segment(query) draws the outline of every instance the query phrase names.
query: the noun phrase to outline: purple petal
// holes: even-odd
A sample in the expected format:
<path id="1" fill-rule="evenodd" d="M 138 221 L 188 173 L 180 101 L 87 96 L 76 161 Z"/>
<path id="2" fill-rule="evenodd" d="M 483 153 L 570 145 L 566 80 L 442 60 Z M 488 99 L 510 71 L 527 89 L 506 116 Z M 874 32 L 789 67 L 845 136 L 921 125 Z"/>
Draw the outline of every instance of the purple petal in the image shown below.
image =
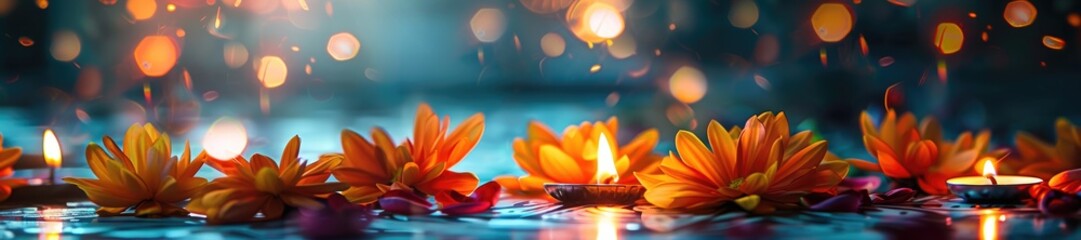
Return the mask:
<path id="1" fill-rule="evenodd" d="M 881 178 L 874 176 L 866 176 L 864 177 L 853 177 L 845 178 L 839 185 L 842 189 L 863 190 L 874 191 L 880 187 L 882 182 Z"/>
<path id="2" fill-rule="evenodd" d="M 338 193 L 333 193 L 328 196 L 327 201 L 328 206 L 332 209 L 339 210 L 352 205 L 344 196 Z"/>
<path id="3" fill-rule="evenodd" d="M 916 195 L 916 191 L 909 188 L 899 188 L 886 192 L 885 194 L 879 195 L 880 200 L 877 199 L 873 202 L 876 204 L 898 204 L 906 202 L 912 199 Z"/>
<path id="4" fill-rule="evenodd" d="M 1069 216 L 1074 214 L 1081 210 L 1081 196 L 1074 194 L 1072 194 L 1058 190 L 1050 190 L 1042 193 L 1037 197 L 1038 203 L 1038 208 L 1045 214 L 1057 216 Z"/>
<path id="5" fill-rule="evenodd" d="M 462 203 L 446 206 L 443 207 L 440 211 L 448 215 L 458 215 L 473 214 L 485 212 L 491 209 L 492 205 L 487 202 L 469 202 L 465 203 Z"/>
<path id="6" fill-rule="evenodd" d="M 419 202 L 412 199 L 401 197 L 385 197 L 379 199 L 379 203 L 385 211 L 396 214 L 411 215 L 417 215 L 428 214 L 433 213 L 432 204 L 426 201 Z"/>
<path id="7" fill-rule="evenodd" d="M 341 211 L 326 208 L 319 210 L 301 209 L 297 217 L 300 233 L 307 238 L 345 238 L 363 235 L 364 231 L 374 219 L 370 209 L 352 205 Z"/>
<path id="8" fill-rule="evenodd" d="M 834 212 L 857 212 L 860 208 L 866 196 L 866 194 L 854 191 L 847 191 L 818 203 L 811 206 L 810 209 L 815 211 Z"/>

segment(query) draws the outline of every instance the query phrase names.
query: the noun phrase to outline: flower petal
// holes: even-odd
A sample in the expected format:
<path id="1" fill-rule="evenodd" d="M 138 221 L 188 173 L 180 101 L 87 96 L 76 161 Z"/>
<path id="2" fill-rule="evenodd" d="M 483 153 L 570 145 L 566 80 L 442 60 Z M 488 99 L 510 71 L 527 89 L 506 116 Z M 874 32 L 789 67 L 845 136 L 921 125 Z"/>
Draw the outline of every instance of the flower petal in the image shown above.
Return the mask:
<path id="1" fill-rule="evenodd" d="M 878 159 L 880 165 L 885 175 L 892 178 L 908 178 L 912 177 L 912 176 L 902 163 L 897 160 L 894 155 L 884 152 L 879 151 L 876 155 Z"/>
<path id="2" fill-rule="evenodd" d="M 591 178 L 585 174 L 575 160 L 561 149 L 553 145 L 543 145 L 540 149 L 540 164 L 543 171 L 554 180 L 563 183 L 587 183 Z"/>
<path id="3" fill-rule="evenodd" d="M 439 211 L 448 215 L 461 215 L 474 214 L 486 212 L 494 206 L 488 202 L 467 202 L 465 203 L 458 203 L 450 205 L 446 205 Z"/>
<path id="4" fill-rule="evenodd" d="M 278 176 L 276 171 L 268 167 L 264 167 L 259 170 L 256 176 L 255 181 L 255 186 L 257 190 L 268 193 L 272 194 L 276 194 L 281 193 L 284 189 L 284 184 Z"/>
<path id="5" fill-rule="evenodd" d="M 359 187 L 352 187 L 341 192 L 341 194 L 347 198 L 350 202 L 362 204 L 368 204 L 377 201 L 379 197 L 383 195 L 383 191 L 381 191 L 378 187 L 372 186 L 361 186 Z"/>
<path id="6" fill-rule="evenodd" d="M 686 165 L 696 170 L 713 183 L 719 185 L 729 178 L 726 171 L 719 165 L 718 161 L 710 150 L 706 148 L 703 142 L 696 136 L 688 131 L 682 130 L 677 133 L 675 140 L 675 145 L 680 157 Z"/>
<path id="7" fill-rule="evenodd" d="M 648 188 L 644 196 L 647 201 L 661 208 L 674 209 L 681 209 L 686 208 L 692 205 L 703 203 L 722 203 L 732 199 L 727 199 L 722 196 L 712 189 L 693 184 L 688 184 L 677 182 L 667 182 L 655 186 L 652 188 Z"/>
<path id="8" fill-rule="evenodd" d="M 416 187 L 423 192 L 429 194 L 434 194 L 443 191 L 453 190 L 463 194 L 467 194 L 474 190 L 480 180 L 472 173 L 462 173 L 450 171 L 445 171 L 440 176 L 428 182 L 422 183 Z"/>

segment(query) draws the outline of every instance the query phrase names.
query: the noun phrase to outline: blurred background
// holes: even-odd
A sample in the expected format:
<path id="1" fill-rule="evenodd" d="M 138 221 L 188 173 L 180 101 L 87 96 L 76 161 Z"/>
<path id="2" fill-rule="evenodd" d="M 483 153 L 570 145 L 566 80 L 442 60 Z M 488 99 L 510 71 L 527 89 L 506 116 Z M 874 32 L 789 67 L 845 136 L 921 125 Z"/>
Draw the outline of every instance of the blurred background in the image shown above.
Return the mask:
<path id="1" fill-rule="evenodd" d="M 439 115 L 450 115 L 453 125 L 478 111 L 486 116 L 487 128 L 480 143 L 455 170 L 476 172 L 484 181 L 500 174 L 522 174 L 512 159 L 511 140 L 524 136 L 528 120 L 538 120 L 558 131 L 568 125 L 618 116 L 622 126 L 618 138 L 625 142 L 642 130 L 656 127 L 662 135 L 657 152 L 669 151 L 674 133 L 683 128 L 701 133 L 712 118 L 730 127 L 761 111 L 785 111 L 795 129 L 812 131 L 830 142 L 830 149 L 844 157 L 869 158 L 862 146 L 857 119 L 862 110 L 880 117 L 886 108 L 940 118 L 948 133 L 987 128 L 998 147 L 1012 146 L 1014 134 L 1021 129 L 1051 140 L 1054 118 L 1081 119 L 1081 54 L 1075 45 L 1081 37 L 1081 2 L 1069 0 L 1012 1 L 910 0 L 787 1 L 783 0 L 396 0 L 0 0 L 0 129 L 6 146 L 22 146 L 28 154 L 16 167 L 39 167 L 42 131 L 49 127 L 59 134 L 69 167 L 86 165 L 82 153 L 87 143 L 108 134 L 120 139 L 130 123 L 149 122 L 169 131 L 177 151 L 188 138 L 195 150 L 277 154 L 293 134 L 303 138 L 301 157 L 314 160 L 321 153 L 340 151 L 339 131 L 346 127 L 366 135 L 371 127 L 382 126 L 398 141 L 411 136 L 415 109 L 420 102 L 430 103 Z"/>

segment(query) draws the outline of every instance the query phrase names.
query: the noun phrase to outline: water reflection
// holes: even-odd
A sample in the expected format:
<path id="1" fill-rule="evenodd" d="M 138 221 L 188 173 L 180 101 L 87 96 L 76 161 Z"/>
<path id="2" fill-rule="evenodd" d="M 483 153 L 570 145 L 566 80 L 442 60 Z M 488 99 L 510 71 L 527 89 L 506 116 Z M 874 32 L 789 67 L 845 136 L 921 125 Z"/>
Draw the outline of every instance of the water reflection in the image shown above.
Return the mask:
<path id="1" fill-rule="evenodd" d="M 602 207 L 600 212 L 598 215 L 596 223 L 596 240 L 615 240 L 619 239 L 619 230 L 617 227 L 619 222 L 614 215 L 615 215 L 614 211 L 610 211 L 609 209 Z"/>
<path id="2" fill-rule="evenodd" d="M 979 239 L 984 240 L 997 240 L 999 232 L 999 222 L 1005 222 L 1005 215 L 1000 213 L 996 210 L 984 210 L 980 216 L 980 224 Z"/>

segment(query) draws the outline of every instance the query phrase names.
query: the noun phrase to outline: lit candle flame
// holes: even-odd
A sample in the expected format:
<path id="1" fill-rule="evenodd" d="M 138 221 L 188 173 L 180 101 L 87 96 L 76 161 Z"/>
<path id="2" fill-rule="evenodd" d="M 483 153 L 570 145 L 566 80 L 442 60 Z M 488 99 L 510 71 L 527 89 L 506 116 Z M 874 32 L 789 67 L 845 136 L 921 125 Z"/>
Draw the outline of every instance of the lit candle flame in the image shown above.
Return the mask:
<path id="1" fill-rule="evenodd" d="M 598 184 L 603 184 L 615 182 L 619 181 L 619 176 L 615 166 L 613 154 L 607 136 L 603 133 L 601 133 L 598 143 L 597 152 L 597 168 L 595 178 Z"/>
<path id="2" fill-rule="evenodd" d="M 997 172 L 994 165 L 993 160 L 989 159 L 985 160 L 982 168 L 982 172 L 984 176 L 992 177 L 997 175 Z"/>
<path id="3" fill-rule="evenodd" d="M 61 165 L 62 159 L 62 153 L 60 145 L 58 140 L 54 132 L 50 129 L 46 129 L 43 135 L 43 155 L 47 166 L 53 168 L 57 168 Z"/>

